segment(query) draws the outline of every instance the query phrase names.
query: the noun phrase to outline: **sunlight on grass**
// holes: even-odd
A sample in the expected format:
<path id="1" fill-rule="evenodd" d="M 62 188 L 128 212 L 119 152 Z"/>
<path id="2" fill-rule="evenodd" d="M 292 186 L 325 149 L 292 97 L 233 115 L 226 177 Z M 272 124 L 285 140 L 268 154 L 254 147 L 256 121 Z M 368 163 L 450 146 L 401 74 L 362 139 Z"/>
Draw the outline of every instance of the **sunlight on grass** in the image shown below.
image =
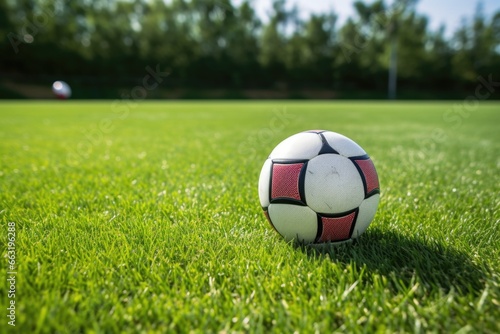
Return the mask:
<path id="1" fill-rule="evenodd" d="M 500 241 L 499 192 L 500 143 L 498 103 L 484 103 L 457 127 L 444 121 L 442 115 L 452 103 L 308 102 L 279 101 L 275 102 L 210 102 L 142 103 L 126 114 L 115 114 L 110 102 L 0 103 L 0 195 L 2 227 L 13 221 L 17 227 L 18 270 L 17 321 L 20 332 L 190 332 L 250 331 L 255 332 L 375 332 L 455 332 L 461 330 L 498 333 L 500 313 L 499 259 Z M 378 213 L 367 231 L 357 243 L 319 249 L 286 244 L 265 220 L 258 201 L 257 182 L 261 166 L 275 144 L 294 133 L 318 128 L 339 132 L 358 142 L 372 157 L 380 177 L 382 195 Z M 2 306 L 8 305 L 6 294 L 2 294 Z M 2 272 L 6 272 L 6 261 L 2 261 Z"/>

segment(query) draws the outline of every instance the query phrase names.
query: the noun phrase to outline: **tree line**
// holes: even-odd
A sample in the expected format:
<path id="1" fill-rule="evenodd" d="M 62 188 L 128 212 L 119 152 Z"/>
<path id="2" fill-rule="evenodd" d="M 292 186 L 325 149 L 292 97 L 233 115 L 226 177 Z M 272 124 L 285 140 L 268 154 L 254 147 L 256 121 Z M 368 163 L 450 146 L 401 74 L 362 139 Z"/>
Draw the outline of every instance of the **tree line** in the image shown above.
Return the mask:
<path id="1" fill-rule="evenodd" d="M 304 19 L 297 8 L 289 6 L 286 0 L 273 0 L 268 20 L 263 21 L 256 13 L 251 0 L 245 0 L 236 5 L 230 0 L 94 0 L 0 1 L 0 36 L 5 36 L 0 43 L 0 70 L 4 77 L 32 80 L 46 76 L 104 82 L 111 85 L 144 76 L 146 66 L 171 72 L 167 83 L 173 87 L 201 89 L 325 89 L 342 92 L 374 91 L 383 94 L 387 92 L 389 72 L 392 64 L 399 92 L 425 91 L 431 95 L 466 91 L 474 88 L 480 76 L 500 74 L 500 12 L 484 14 L 481 6 L 448 37 L 444 26 L 435 31 L 429 29 L 428 18 L 415 10 L 416 0 L 396 0 L 390 5 L 381 0 L 367 4 L 362 1 L 354 2 L 355 15 L 339 26 L 337 15 L 333 12 L 314 14 Z"/>

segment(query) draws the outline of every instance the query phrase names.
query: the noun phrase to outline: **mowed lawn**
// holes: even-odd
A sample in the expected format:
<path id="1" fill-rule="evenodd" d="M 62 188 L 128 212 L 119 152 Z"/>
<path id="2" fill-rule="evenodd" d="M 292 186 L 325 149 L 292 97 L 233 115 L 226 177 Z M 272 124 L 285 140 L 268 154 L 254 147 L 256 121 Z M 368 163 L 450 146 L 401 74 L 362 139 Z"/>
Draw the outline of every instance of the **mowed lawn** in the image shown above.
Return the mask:
<path id="1" fill-rule="evenodd" d="M 184 102 L 150 102 L 146 103 L 61 101 L 53 102 L 0 102 L 0 210 L 2 255 L 7 255 L 7 223 L 15 223 L 16 273 L 16 328 L 19 333 L 135 332 L 260 333 L 400 332 L 493 333 L 500 332 L 500 103 L 480 102 L 477 107 L 458 101 L 434 102 Z M 372 158 L 380 175 L 381 201 L 375 220 L 356 243 L 318 249 L 286 243 L 268 224 L 259 205 L 257 186 L 261 166 L 274 146 L 293 133 L 311 129 L 325 129 L 342 133 L 359 143 Z M 2 257 L 1 332 L 14 328 L 8 325 L 7 258 Z"/>

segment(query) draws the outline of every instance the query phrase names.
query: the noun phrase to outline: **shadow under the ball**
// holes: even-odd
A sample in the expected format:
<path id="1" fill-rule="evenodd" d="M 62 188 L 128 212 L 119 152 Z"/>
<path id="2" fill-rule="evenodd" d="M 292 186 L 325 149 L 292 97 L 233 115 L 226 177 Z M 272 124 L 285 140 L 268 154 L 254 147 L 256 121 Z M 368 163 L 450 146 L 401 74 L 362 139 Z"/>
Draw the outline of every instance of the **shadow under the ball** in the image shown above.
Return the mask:
<path id="1" fill-rule="evenodd" d="M 400 290 L 399 283 L 410 285 L 415 278 L 427 291 L 436 285 L 448 293 L 452 288 L 459 293 L 472 293 L 477 295 L 484 287 L 484 279 L 485 275 L 482 268 L 473 263 L 467 254 L 445 246 L 439 243 L 411 238 L 392 232 L 382 231 L 375 229 L 369 229 L 359 240 L 352 243 L 336 245 L 331 244 L 320 247 L 313 247 L 296 245 L 308 255 L 316 258 L 320 257 L 340 264 L 355 265 L 360 271 L 364 267 L 366 271 L 394 278 L 390 280 L 392 289 Z"/>

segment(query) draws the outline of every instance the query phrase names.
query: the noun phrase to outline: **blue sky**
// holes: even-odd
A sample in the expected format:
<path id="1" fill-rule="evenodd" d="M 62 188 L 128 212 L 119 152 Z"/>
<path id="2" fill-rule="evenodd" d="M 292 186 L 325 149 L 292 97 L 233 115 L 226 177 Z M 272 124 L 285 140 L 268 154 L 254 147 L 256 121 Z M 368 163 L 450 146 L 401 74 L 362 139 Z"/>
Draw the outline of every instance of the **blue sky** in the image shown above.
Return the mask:
<path id="1" fill-rule="evenodd" d="M 475 12 L 478 1 L 474 0 L 419 0 L 417 7 L 417 11 L 428 16 L 431 30 L 437 30 L 442 23 L 446 24 L 446 33 L 448 36 L 452 34 L 460 24 L 463 18 L 470 19 Z M 305 17 L 310 13 L 320 13 L 331 9 L 339 15 L 339 25 L 344 23 L 345 19 L 354 13 L 352 4 L 355 0 L 288 0 L 289 5 L 297 4 L 301 11 L 303 17 Z M 271 0 L 253 0 L 258 14 L 265 20 L 270 9 L 271 4 Z M 482 0 L 484 11 L 488 18 L 495 12 L 500 10 L 500 0 Z M 373 0 L 369 0 L 365 2 L 373 2 Z M 391 0 L 385 2 L 391 3 Z"/>

